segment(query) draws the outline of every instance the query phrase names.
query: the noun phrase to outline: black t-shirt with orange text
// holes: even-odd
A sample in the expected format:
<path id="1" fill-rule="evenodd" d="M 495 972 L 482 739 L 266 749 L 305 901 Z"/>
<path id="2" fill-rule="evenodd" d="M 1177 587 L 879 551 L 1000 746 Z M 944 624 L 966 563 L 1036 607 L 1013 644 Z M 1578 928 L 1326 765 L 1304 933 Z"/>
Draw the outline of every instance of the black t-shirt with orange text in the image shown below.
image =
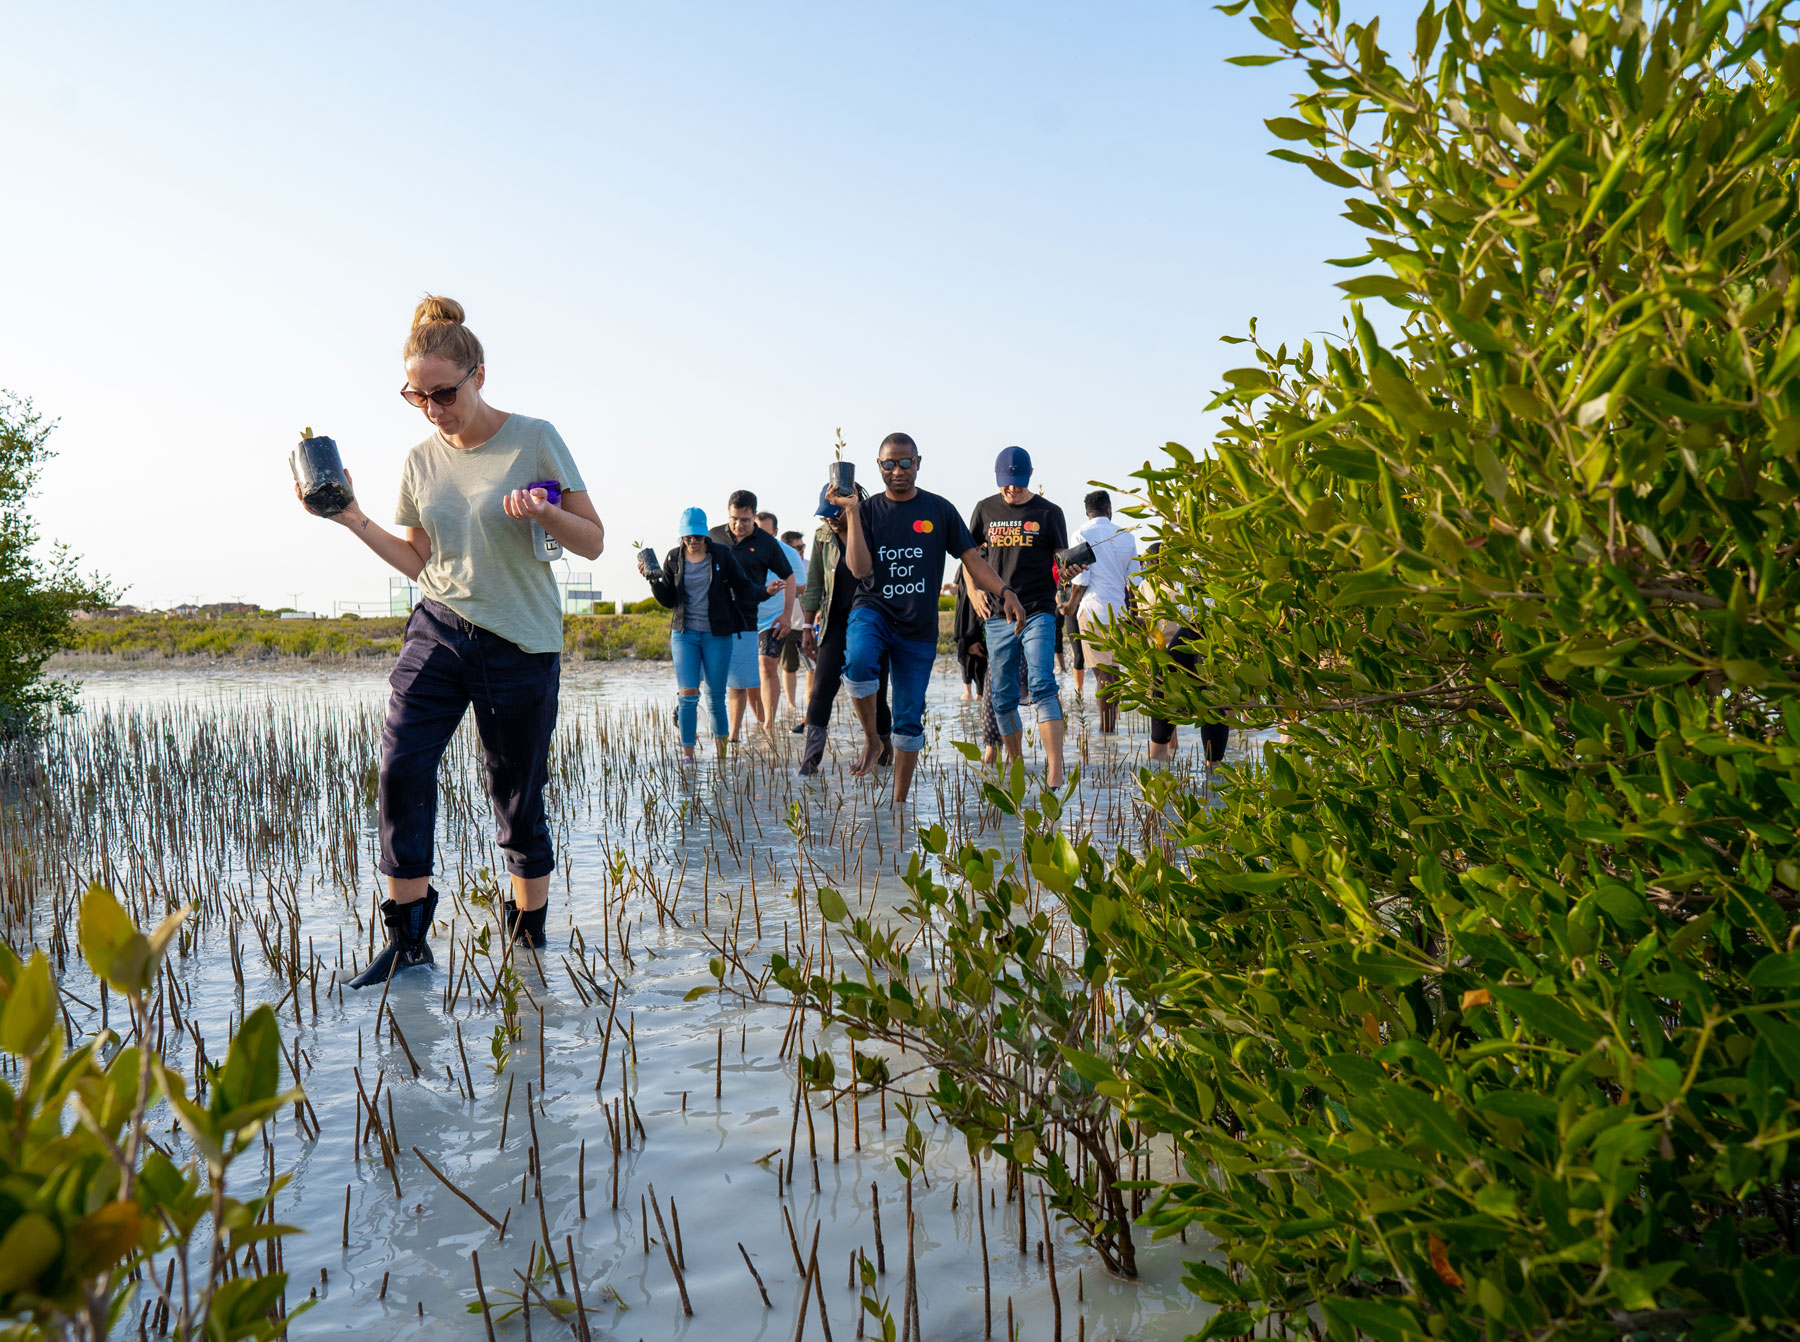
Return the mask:
<path id="1" fill-rule="evenodd" d="M 987 561 L 1015 593 L 1027 616 L 1056 612 L 1056 586 L 1054 576 L 1054 553 L 1068 546 L 1066 525 L 1062 509 L 1036 493 L 1024 504 L 1012 505 L 997 493 L 978 502 L 967 525 Z"/>

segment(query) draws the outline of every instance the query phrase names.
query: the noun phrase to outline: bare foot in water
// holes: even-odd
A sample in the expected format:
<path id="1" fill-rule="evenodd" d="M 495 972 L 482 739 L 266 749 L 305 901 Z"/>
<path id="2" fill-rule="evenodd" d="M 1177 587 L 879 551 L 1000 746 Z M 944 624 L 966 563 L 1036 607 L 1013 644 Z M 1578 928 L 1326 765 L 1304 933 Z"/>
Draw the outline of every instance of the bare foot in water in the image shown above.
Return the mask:
<path id="1" fill-rule="evenodd" d="M 866 776 L 874 767 L 881 751 L 881 746 L 878 738 L 866 738 L 865 748 L 861 756 L 851 767 L 850 771 L 853 776 L 859 777 Z"/>

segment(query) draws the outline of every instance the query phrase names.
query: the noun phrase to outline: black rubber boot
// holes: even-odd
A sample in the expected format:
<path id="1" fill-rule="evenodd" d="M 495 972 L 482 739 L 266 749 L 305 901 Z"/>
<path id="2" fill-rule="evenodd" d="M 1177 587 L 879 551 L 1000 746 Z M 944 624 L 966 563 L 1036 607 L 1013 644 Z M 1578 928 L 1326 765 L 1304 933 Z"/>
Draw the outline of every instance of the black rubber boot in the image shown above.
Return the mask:
<path id="1" fill-rule="evenodd" d="M 503 919 L 506 942 L 516 941 L 522 945 L 536 950 L 547 946 L 547 937 L 544 929 L 548 904 L 532 911 L 522 911 L 510 900 L 503 905 Z"/>
<path id="2" fill-rule="evenodd" d="M 356 989 L 385 983 L 391 975 L 415 966 L 429 966 L 435 962 L 427 940 L 439 898 L 434 888 L 428 888 L 425 898 L 402 906 L 391 899 L 382 901 L 380 912 L 386 928 L 387 944 L 366 969 L 350 982 L 349 986 Z"/>
<path id="3" fill-rule="evenodd" d="M 812 776 L 818 774 L 827 740 L 827 728 L 806 725 L 802 756 L 798 772 L 803 776 Z"/>
<path id="4" fill-rule="evenodd" d="M 879 739 L 881 743 L 881 750 L 876 764 L 880 767 L 888 767 L 892 765 L 894 756 L 892 741 L 890 735 L 881 735 Z"/>

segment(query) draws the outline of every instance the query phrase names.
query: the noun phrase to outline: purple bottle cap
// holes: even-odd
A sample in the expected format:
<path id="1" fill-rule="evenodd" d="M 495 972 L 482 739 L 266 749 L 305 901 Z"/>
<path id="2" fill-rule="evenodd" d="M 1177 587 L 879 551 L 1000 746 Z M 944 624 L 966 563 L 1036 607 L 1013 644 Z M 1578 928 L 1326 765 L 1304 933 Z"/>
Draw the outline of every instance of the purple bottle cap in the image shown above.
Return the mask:
<path id="1" fill-rule="evenodd" d="M 555 480 L 543 480 L 530 483 L 526 488 L 532 490 L 543 488 L 546 492 L 547 500 L 550 504 L 559 505 L 562 494 L 560 482 Z"/>

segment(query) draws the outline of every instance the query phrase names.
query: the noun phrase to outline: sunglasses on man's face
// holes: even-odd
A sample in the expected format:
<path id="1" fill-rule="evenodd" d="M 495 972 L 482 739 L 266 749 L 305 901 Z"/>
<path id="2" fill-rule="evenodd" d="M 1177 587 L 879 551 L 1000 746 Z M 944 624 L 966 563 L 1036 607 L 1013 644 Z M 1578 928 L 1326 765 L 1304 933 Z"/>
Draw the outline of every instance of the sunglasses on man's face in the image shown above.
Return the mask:
<path id="1" fill-rule="evenodd" d="M 913 456 L 901 457 L 881 460 L 877 463 L 880 470 L 887 474 L 897 470 L 906 471 L 912 471 L 917 466 L 918 458 Z"/>
<path id="2" fill-rule="evenodd" d="M 463 379 L 453 386 L 428 392 L 420 391 L 404 384 L 399 392 L 407 402 L 417 408 L 423 408 L 428 400 L 442 407 L 449 407 L 455 403 L 460 388 L 470 380 L 478 370 L 478 366 L 470 369 Z"/>

